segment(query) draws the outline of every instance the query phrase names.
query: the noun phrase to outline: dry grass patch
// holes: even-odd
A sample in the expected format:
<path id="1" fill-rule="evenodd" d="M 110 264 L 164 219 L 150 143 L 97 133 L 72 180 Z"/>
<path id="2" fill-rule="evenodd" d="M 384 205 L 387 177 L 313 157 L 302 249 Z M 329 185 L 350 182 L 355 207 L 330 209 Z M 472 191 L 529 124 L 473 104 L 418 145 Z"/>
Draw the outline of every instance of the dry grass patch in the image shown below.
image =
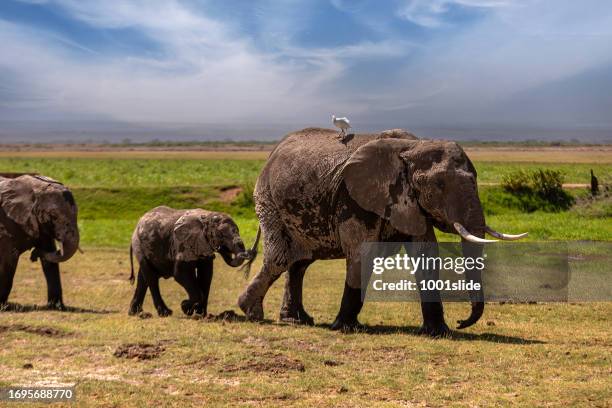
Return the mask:
<path id="1" fill-rule="evenodd" d="M 0 330 L 0 386 L 28 384 L 76 384 L 79 406 L 149 406 L 151 401 L 163 406 L 220 405 L 362 406 L 367 405 L 394 406 L 482 406 L 499 405 L 604 406 L 610 402 L 612 331 L 609 324 L 612 307 L 611 303 L 512 305 L 488 304 L 482 321 L 464 332 L 455 332 L 452 338 L 435 340 L 415 334 L 420 322 L 419 304 L 395 303 L 366 303 L 360 320 L 369 327 L 364 332 L 349 334 L 332 332 L 327 328 L 337 312 L 343 287 L 343 261 L 315 262 L 305 277 L 305 305 L 319 326 L 303 327 L 276 323 L 282 295 L 282 281 L 273 286 L 265 304 L 267 323 L 244 322 L 234 302 L 246 283 L 239 272 L 218 264 L 212 286 L 209 310 L 222 318 L 193 319 L 182 316 L 179 305 L 185 294 L 173 280 L 161 281 L 162 294 L 175 314 L 168 318 L 153 317 L 145 320 L 126 315 L 133 288 L 127 281 L 126 250 L 85 248 L 86 252 L 65 263 L 63 277 L 66 303 L 74 307 L 70 313 L 35 309 L 0 312 L 1 327 L 21 328 Z M 17 274 L 11 302 L 31 305 L 43 303 L 46 290 L 41 270 L 23 259 Z M 447 323 L 465 317 L 470 307 L 464 304 L 446 304 Z M 42 335 L 31 328 L 52 328 L 69 335 Z M 154 312 L 149 294 L 145 303 L 145 311 Z M 116 351 L 129 358 L 114 357 Z"/>

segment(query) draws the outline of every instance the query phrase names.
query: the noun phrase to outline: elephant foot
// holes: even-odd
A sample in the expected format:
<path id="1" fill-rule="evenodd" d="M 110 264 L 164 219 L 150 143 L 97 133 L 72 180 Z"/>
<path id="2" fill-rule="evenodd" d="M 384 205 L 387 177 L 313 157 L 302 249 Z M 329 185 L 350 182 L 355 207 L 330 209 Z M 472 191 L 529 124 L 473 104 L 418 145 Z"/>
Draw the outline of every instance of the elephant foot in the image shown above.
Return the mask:
<path id="1" fill-rule="evenodd" d="M 362 331 L 363 327 L 356 318 L 354 319 L 348 319 L 346 320 L 339 316 L 338 316 L 332 324 L 330 329 L 334 331 L 339 331 L 347 333 Z"/>
<path id="2" fill-rule="evenodd" d="M 295 308 L 292 310 L 282 309 L 280 313 L 280 321 L 286 323 L 303 325 L 314 326 L 314 320 L 303 308 Z"/>
<path id="3" fill-rule="evenodd" d="M 130 305 L 130 307 L 128 311 L 128 315 L 131 316 L 135 316 L 143 312 L 143 310 L 142 305 Z"/>
<path id="4" fill-rule="evenodd" d="M 195 302 L 187 299 L 182 301 L 181 306 L 182 311 L 186 315 L 191 316 L 195 313 L 197 315 L 205 315 L 206 311 L 202 303 L 198 302 Z"/>
<path id="5" fill-rule="evenodd" d="M 262 300 L 260 299 L 253 301 L 243 294 L 238 300 L 238 305 L 245 314 L 248 320 L 255 321 L 263 321 L 264 317 L 263 307 Z"/>
<path id="6" fill-rule="evenodd" d="M 65 305 L 64 305 L 62 301 L 48 301 L 46 308 L 48 310 L 62 311 L 66 311 L 67 309 Z"/>
<path id="7" fill-rule="evenodd" d="M 424 323 L 419 330 L 417 334 L 423 335 L 427 335 L 435 338 L 446 337 L 450 337 L 452 332 L 446 324 L 446 323 L 442 322 L 437 324 L 428 324 Z"/>
<path id="8" fill-rule="evenodd" d="M 159 317 L 167 317 L 172 315 L 173 311 L 167 307 L 165 306 L 157 308 L 157 310 Z"/>
<path id="9" fill-rule="evenodd" d="M 358 322 L 357 318 L 363 305 L 361 298 L 361 290 L 358 288 L 351 288 L 345 281 L 345 286 L 341 304 L 340 310 L 335 320 L 331 326 L 331 330 L 340 330 L 344 332 L 352 332 L 359 331 L 364 327 Z"/>

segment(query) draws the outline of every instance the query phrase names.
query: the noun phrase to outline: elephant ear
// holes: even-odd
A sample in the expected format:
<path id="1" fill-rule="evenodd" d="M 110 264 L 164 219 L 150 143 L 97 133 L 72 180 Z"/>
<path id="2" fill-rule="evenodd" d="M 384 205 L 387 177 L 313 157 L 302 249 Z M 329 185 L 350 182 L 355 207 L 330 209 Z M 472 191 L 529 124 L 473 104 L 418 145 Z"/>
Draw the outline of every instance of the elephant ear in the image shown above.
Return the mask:
<path id="1" fill-rule="evenodd" d="M 173 229 L 172 244 L 172 248 L 175 260 L 188 262 L 197 260 L 204 257 L 212 255 L 214 251 L 208 240 L 204 224 L 199 214 L 195 213 L 187 212 L 176 221 Z"/>
<path id="2" fill-rule="evenodd" d="M 26 183 L 17 179 L 3 179 L 0 182 L 0 206 L 8 217 L 17 224 L 25 233 L 31 237 L 37 237 L 39 229 L 37 220 L 34 214 L 34 209 L 36 202 L 36 197 L 34 192 L 30 186 Z"/>
<path id="3" fill-rule="evenodd" d="M 410 140 L 392 139 L 385 138 L 372 141 L 362 146 L 354 152 L 344 166 L 342 175 L 349 194 L 363 209 L 372 212 L 389 221 L 394 228 L 405 234 L 413 236 L 423 235 L 426 231 L 426 220 L 418 205 L 408 172 L 408 167 L 400 155 L 404 151 L 410 149 L 415 142 Z"/>

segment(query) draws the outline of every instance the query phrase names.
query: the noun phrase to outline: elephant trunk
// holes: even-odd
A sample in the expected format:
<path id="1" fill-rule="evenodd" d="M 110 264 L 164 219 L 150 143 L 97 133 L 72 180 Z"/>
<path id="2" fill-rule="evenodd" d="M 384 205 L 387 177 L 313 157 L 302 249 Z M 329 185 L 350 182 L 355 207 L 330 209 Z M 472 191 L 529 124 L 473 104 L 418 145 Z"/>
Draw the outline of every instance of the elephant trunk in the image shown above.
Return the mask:
<path id="1" fill-rule="evenodd" d="M 48 262 L 55 263 L 65 262 L 69 259 L 75 254 L 79 247 L 79 241 L 80 239 L 78 230 L 75 226 L 74 230 L 60 239 L 60 247 L 57 251 L 53 252 L 45 252 L 41 254 L 41 258 Z"/>
<path id="2" fill-rule="evenodd" d="M 473 267 L 466 270 L 466 281 L 472 281 L 474 285 L 478 284 L 478 289 L 476 289 L 469 291 L 469 295 L 471 303 L 471 312 L 469 317 L 465 320 L 459 320 L 457 329 L 462 329 L 470 326 L 476 323 L 481 317 L 484 311 L 484 297 L 482 279 L 482 269 L 477 267 L 478 263 Z M 467 240 L 462 237 L 462 251 L 465 258 L 471 258 L 475 259 L 483 256 L 483 244 Z M 476 236 L 483 237 L 484 235 L 484 229 L 482 230 L 472 230 Z"/>
<path id="3" fill-rule="evenodd" d="M 238 267 L 242 265 L 246 259 L 244 255 L 245 253 L 245 249 L 244 244 L 241 239 L 238 237 L 233 240 L 230 246 L 222 248 L 219 252 L 222 256 L 227 265 L 234 267 Z"/>

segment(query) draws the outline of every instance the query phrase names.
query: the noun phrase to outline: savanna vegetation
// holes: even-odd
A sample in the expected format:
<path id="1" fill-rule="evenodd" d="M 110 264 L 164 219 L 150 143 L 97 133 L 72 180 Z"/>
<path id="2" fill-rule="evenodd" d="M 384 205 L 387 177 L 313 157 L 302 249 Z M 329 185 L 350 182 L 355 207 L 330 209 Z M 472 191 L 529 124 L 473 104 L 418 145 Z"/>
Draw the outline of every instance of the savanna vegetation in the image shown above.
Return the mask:
<path id="1" fill-rule="evenodd" d="M 98 158 L 69 155 L 48 157 L 36 154 L 9 155 L 6 151 L 0 158 L 0 172 L 37 172 L 61 180 L 73 190 L 80 209 L 81 245 L 86 252 L 63 264 L 64 297 L 72 312 L 50 312 L 33 305 L 44 303 L 46 286 L 39 266 L 22 257 L 10 301 L 17 303 L 0 315 L 0 387 L 18 384 L 56 385 L 77 383 L 77 406 L 174 406 L 197 405 L 394 406 L 483 406 L 496 405 L 608 406 L 612 397 L 610 303 L 546 304 L 488 304 L 480 324 L 445 339 L 432 339 L 416 335 L 421 316 L 418 303 L 367 303 L 359 319 L 368 327 L 363 333 L 343 334 L 327 330 L 337 311 L 343 287 L 344 264 L 341 260 L 314 263 L 305 278 L 305 306 L 318 324 L 314 327 L 294 327 L 276 323 L 282 292 L 282 281 L 273 286 L 264 304 L 269 322 L 250 323 L 225 310 L 237 311 L 235 301 L 246 283 L 240 272 L 217 262 L 208 311 L 221 316 L 199 319 L 183 317 L 179 305 L 185 295 L 174 281 L 162 281 L 162 294 L 175 313 L 172 317 L 143 319 L 127 316 L 127 308 L 134 288 L 128 284 L 129 267 L 128 248 L 131 233 L 139 217 L 150 208 L 163 204 L 178 208 L 203 207 L 231 213 L 249 246 L 257 229 L 250 192 L 264 160 L 259 156 L 233 158 L 217 156 L 180 158 L 179 152 L 153 158 Z M 612 240 L 612 203 L 604 187 L 612 182 L 612 159 L 568 162 L 491 160 L 497 155 L 489 153 L 485 161 L 475 159 L 480 185 L 480 193 L 489 224 L 510 233 L 529 231 L 531 240 Z M 591 168 L 598 177 L 603 193 L 592 199 L 584 186 L 560 190 L 572 199 L 571 207 L 553 208 L 542 202 L 532 175 L 541 170 L 558 189 L 558 183 L 589 184 Z M 467 304 L 446 304 L 448 325 L 467 314 Z M 527 188 L 517 193 L 507 185 L 519 181 Z M 149 295 L 144 310 L 154 312 Z M 441 233 L 440 239 L 457 239 Z M 255 271 L 261 263 L 261 256 L 255 263 Z"/>

